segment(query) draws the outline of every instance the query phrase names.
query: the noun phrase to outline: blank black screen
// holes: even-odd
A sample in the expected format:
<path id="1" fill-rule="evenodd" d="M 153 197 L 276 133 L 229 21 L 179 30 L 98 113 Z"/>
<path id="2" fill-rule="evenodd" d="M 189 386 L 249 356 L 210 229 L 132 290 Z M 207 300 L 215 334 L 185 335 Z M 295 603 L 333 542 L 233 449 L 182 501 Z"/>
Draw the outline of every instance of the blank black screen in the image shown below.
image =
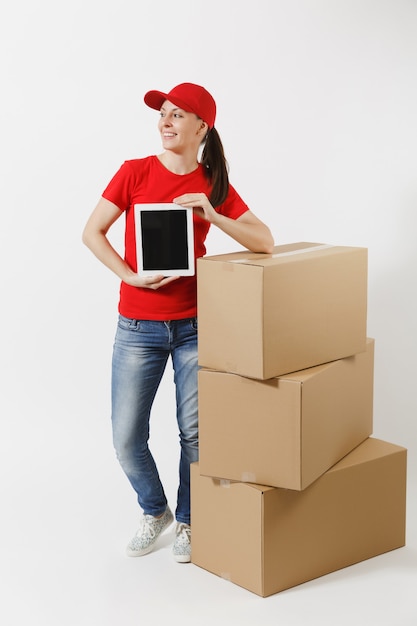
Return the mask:
<path id="1" fill-rule="evenodd" d="M 187 217 L 186 210 L 172 210 L 145 211 L 141 213 L 142 244 L 143 262 L 143 270 L 150 270 L 161 271 L 168 269 L 174 270 L 179 269 L 188 269 L 189 265 L 188 260 Z"/>

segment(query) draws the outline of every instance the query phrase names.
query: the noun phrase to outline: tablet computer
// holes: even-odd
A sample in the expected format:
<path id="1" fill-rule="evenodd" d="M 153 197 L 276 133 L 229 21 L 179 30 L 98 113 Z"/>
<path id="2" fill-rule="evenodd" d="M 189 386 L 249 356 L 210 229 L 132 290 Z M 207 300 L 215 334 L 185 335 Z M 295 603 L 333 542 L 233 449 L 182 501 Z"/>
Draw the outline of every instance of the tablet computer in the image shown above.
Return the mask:
<path id="1" fill-rule="evenodd" d="M 135 225 L 137 260 L 137 270 L 140 275 L 187 276 L 195 275 L 193 210 L 173 203 L 158 203 L 156 204 L 134 204 L 135 216 Z"/>

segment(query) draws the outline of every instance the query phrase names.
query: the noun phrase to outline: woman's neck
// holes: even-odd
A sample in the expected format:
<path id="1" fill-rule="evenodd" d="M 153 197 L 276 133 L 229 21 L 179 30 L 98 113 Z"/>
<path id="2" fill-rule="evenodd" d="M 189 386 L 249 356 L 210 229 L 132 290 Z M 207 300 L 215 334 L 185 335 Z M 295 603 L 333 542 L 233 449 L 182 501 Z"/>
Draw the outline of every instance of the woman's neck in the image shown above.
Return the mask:
<path id="1" fill-rule="evenodd" d="M 184 175 L 190 173 L 198 168 L 198 161 L 196 156 L 194 153 L 189 155 L 179 154 L 170 151 L 166 151 L 158 156 L 158 158 L 165 168 L 174 173 L 180 175 Z"/>

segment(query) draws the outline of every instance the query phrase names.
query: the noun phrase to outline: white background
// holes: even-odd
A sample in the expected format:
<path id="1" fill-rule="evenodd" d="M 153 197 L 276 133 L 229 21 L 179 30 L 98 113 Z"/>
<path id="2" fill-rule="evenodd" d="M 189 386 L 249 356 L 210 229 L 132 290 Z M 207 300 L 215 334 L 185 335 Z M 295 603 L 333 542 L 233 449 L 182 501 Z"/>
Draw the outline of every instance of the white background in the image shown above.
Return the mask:
<path id="1" fill-rule="evenodd" d="M 0 9 L 1 105 L 1 349 L 0 442 L 1 500 L 0 569 L 2 623 L 50 626 L 117 626 L 174 620 L 187 624 L 305 624 L 410 625 L 416 623 L 417 542 L 416 533 L 416 335 L 417 69 L 417 2 L 413 0 L 158 0 L 73 0 L 67 3 L 50 0 L 18 0 Z M 264 600 L 195 566 L 172 563 L 168 534 L 160 550 L 142 559 L 126 559 L 123 549 L 138 525 L 137 504 L 112 452 L 109 416 L 110 359 L 116 320 L 118 282 L 81 244 L 82 227 L 108 181 L 124 160 L 160 152 L 156 113 L 142 103 L 148 89 L 168 90 L 183 80 L 203 84 L 213 93 L 218 105 L 217 125 L 229 160 L 231 181 L 254 211 L 271 227 L 277 244 L 304 241 L 368 247 L 369 253 L 368 337 L 375 337 L 374 436 L 409 448 L 407 546 Z M 178 443 L 174 424 L 172 374 L 168 371 L 154 409 L 153 447 L 171 504 L 175 506 Z M 212 229 L 208 241 L 208 254 L 236 250 L 235 243 Z M 115 245 L 122 244 L 121 224 L 112 231 Z"/>

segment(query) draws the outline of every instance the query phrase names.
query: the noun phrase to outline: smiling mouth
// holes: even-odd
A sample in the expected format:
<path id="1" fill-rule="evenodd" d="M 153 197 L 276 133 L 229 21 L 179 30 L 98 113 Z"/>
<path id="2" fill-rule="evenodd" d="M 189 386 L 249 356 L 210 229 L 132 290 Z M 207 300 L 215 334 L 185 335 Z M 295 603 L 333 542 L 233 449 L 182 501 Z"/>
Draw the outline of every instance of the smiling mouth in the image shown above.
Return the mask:
<path id="1" fill-rule="evenodd" d="M 166 138 L 172 138 L 176 136 L 176 134 L 174 133 L 165 133 L 167 132 L 163 133 L 163 137 Z"/>

